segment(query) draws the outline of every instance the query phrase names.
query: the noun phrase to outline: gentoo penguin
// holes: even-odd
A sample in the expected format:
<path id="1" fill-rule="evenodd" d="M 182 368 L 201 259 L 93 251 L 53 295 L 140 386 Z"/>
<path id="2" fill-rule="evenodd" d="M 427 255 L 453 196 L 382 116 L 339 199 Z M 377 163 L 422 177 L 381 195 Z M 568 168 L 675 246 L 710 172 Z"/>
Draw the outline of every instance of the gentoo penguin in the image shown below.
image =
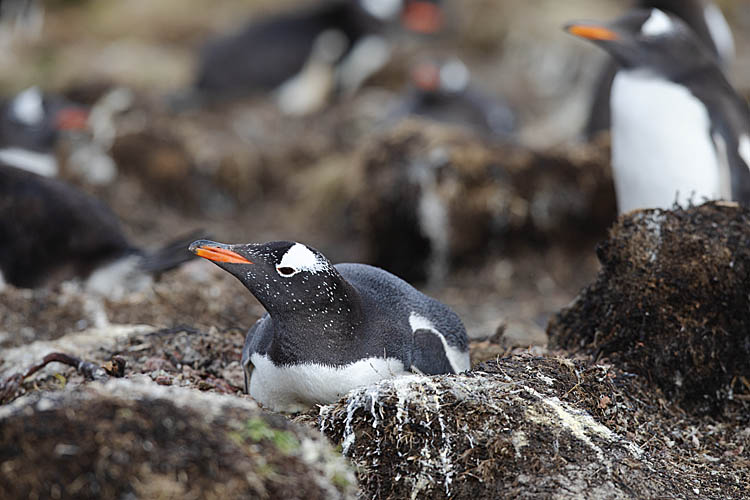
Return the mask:
<path id="1" fill-rule="evenodd" d="M 73 104 L 61 97 L 43 93 L 36 87 L 31 87 L 0 103 L 0 162 L 43 175 L 54 176 L 59 172 L 54 150 L 60 133 L 69 130 L 83 130 L 86 126 L 88 112 L 83 108 Z"/>
<path id="2" fill-rule="evenodd" d="M 509 137 L 516 131 L 516 117 L 508 104 L 501 100 L 487 95 L 470 85 L 470 72 L 461 60 L 453 58 L 440 63 L 433 61 L 420 61 L 411 72 L 412 87 L 397 108 L 393 117 L 398 118 L 408 114 L 425 117 L 437 121 L 454 124 L 469 128 L 489 137 Z"/>
<path id="3" fill-rule="evenodd" d="M 139 289 L 150 281 L 151 275 L 172 268 L 193 257 L 185 248 L 197 235 L 176 241 L 155 252 L 147 252 L 132 245 L 124 235 L 117 218 L 108 207 L 93 197 L 59 179 L 42 176 L 0 163 L 0 285 L 5 283 L 24 288 L 42 287 L 70 278 L 85 278 L 87 289 L 110 296 L 135 288 Z"/>
<path id="4" fill-rule="evenodd" d="M 730 199 L 746 204 L 750 203 L 750 117 L 747 104 L 733 89 L 720 69 L 715 56 L 680 19 L 656 9 L 646 10 L 635 10 L 610 24 L 576 23 L 566 26 L 570 33 L 590 40 L 607 51 L 621 65 L 613 82 L 611 97 L 612 127 L 612 163 L 618 206 L 621 213 L 644 207 L 670 208 L 674 203 L 699 202 L 705 199 Z"/>
<path id="5" fill-rule="evenodd" d="M 336 91 L 351 94 L 370 76 L 383 67 L 390 58 L 391 46 L 383 30 L 402 13 L 404 0 L 334 0 L 251 22 L 237 32 L 211 41 L 203 48 L 194 85 L 199 98 L 233 97 L 260 92 L 272 92 L 282 111 L 291 114 L 304 114 L 322 107 L 331 92 Z M 436 7 L 428 9 L 415 5 L 405 12 L 405 21 L 423 30 L 440 28 L 436 4 L 427 2 Z M 426 2 L 411 2 L 420 5 Z"/>
<path id="6" fill-rule="evenodd" d="M 712 0 L 640 0 L 637 5 L 642 8 L 656 8 L 679 17 L 691 28 L 701 41 L 719 57 L 722 68 L 726 70 L 734 58 L 734 40 L 729 26 L 721 11 Z M 618 68 L 616 63 L 610 62 L 604 69 L 597 82 L 588 120 L 585 130 L 585 136 L 591 140 L 599 133 L 610 128 L 610 109 L 609 102 L 610 90 L 614 76 Z"/>
<path id="7" fill-rule="evenodd" d="M 301 243 L 282 241 L 259 244 L 243 244 L 231 245 L 202 240 L 189 245 L 192 252 L 213 262 L 239 279 L 268 311 L 248 332 L 242 355 L 246 391 L 261 404 L 276 411 L 295 412 L 317 404 L 331 403 L 355 387 L 370 384 L 382 379 L 416 372 L 426 374 L 458 373 L 470 369 L 467 335 L 460 319 L 447 306 L 421 293 L 402 280 L 381 269 L 361 264 L 332 264 L 318 251 Z"/>

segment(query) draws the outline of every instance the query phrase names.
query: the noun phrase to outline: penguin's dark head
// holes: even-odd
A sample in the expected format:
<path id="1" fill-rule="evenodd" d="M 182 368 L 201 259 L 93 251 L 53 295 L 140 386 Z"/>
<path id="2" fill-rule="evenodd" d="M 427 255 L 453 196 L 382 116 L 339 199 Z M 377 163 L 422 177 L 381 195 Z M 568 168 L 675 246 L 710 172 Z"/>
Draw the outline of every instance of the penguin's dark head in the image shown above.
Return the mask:
<path id="1" fill-rule="evenodd" d="M 715 56 L 703 44 L 683 21 L 658 9 L 634 9 L 627 14 L 610 23 L 603 24 L 592 22 L 574 22 L 566 25 L 565 30 L 574 35 L 591 41 L 605 50 L 624 68 L 633 69 L 642 69 L 669 77 L 681 74 L 691 67 L 703 64 L 707 61 L 714 60 Z"/>
<path id="2" fill-rule="evenodd" d="M 330 262 L 318 251 L 301 243 L 285 241 L 279 241 L 260 244 L 239 244 L 231 245 L 205 240 L 197 240 L 190 245 L 189 250 L 197 255 L 213 262 L 239 279 L 270 313 L 277 311 L 295 310 L 330 301 L 333 290 L 344 285 L 343 279 Z"/>
<path id="3" fill-rule="evenodd" d="M 88 111 L 67 101 L 64 98 L 45 94 L 36 87 L 30 87 L 4 102 L 1 107 L 0 128 L 0 136 L 2 136 L 2 147 L 11 147 L 36 151 L 47 151 L 52 149 L 59 131 L 84 130 L 87 125 Z"/>

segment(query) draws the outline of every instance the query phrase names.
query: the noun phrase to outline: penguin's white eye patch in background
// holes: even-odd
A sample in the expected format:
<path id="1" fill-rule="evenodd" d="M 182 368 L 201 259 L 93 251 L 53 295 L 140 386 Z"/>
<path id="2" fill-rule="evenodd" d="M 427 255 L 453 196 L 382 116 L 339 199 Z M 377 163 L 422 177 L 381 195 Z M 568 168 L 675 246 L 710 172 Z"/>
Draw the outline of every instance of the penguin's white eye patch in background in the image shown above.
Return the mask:
<path id="1" fill-rule="evenodd" d="M 43 100 L 42 95 L 38 88 L 31 87 L 20 93 L 13 101 L 12 106 L 12 112 L 15 118 L 22 123 L 29 126 L 33 126 L 41 123 L 44 117 Z"/>
<path id="2" fill-rule="evenodd" d="M 277 272 L 283 277 L 289 277 L 301 271 L 307 271 L 312 273 L 316 273 L 323 270 L 327 267 L 325 262 L 318 257 L 314 252 L 304 245 L 296 242 L 294 245 L 290 247 L 284 255 L 279 263 L 276 267 Z"/>
<path id="3" fill-rule="evenodd" d="M 669 16 L 659 9 L 653 9 L 649 18 L 641 27 L 641 34 L 648 36 L 659 36 L 671 32 L 674 26 Z"/>

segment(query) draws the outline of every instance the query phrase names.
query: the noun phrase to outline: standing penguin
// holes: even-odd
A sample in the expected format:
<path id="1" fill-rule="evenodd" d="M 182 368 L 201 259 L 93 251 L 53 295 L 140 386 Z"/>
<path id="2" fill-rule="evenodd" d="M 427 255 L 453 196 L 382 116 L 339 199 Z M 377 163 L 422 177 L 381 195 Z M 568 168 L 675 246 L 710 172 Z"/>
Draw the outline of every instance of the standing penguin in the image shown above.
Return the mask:
<path id="1" fill-rule="evenodd" d="M 725 77 L 714 55 L 682 20 L 656 9 L 645 10 L 637 9 L 610 24 L 574 23 L 565 27 L 570 33 L 590 40 L 607 51 L 620 65 L 612 86 L 611 97 L 612 129 L 612 164 L 619 211 L 624 212 L 639 208 L 670 208 L 673 204 L 706 199 L 730 199 L 745 204 L 750 203 L 750 117 L 747 104 L 734 90 Z"/>
<path id="2" fill-rule="evenodd" d="M 640 0 L 637 5 L 642 8 L 656 8 L 679 17 L 690 27 L 705 46 L 715 53 L 719 58 L 722 68 L 726 69 L 731 63 L 734 57 L 734 40 L 728 24 L 720 9 L 710 0 Z M 609 99 L 612 82 L 618 67 L 614 62 L 606 66 L 597 83 L 585 132 L 586 138 L 593 139 L 598 133 L 610 129 L 610 110 Z"/>
<path id="3" fill-rule="evenodd" d="M 467 334 L 458 316 L 445 305 L 421 293 L 402 280 L 381 269 L 361 264 L 332 264 L 318 251 L 300 243 L 283 241 L 260 244 L 229 245 L 200 239 L 189 246 L 192 252 L 213 262 L 239 279 L 268 311 L 248 332 L 242 354 L 246 391 L 260 403 L 276 411 L 293 412 L 337 400 L 351 389 L 387 378 L 415 372 L 427 374 L 458 373 L 470 369 Z"/>

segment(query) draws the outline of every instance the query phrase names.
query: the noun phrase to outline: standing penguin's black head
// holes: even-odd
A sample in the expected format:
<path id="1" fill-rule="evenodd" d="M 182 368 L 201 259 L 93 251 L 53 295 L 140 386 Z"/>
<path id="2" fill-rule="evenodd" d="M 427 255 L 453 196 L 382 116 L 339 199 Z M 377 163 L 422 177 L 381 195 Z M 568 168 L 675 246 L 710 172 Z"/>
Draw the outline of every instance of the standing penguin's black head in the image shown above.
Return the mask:
<path id="1" fill-rule="evenodd" d="M 285 241 L 279 241 L 260 244 L 239 244 L 231 245 L 205 240 L 200 240 L 192 243 L 188 249 L 199 256 L 210 260 L 239 279 L 267 310 L 271 315 L 308 316 L 312 313 L 318 314 L 328 311 L 340 314 L 346 311 L 341 302 L 351 299 L 351 288 L 327 259 L 318 251 L 301 243 Z"/>
<path id="2" fill-rule="evenodd" d="M 70 103 L 63 98 L 46 94 L 36 87 L 31 87 L 19 93 L 15 96 L 3 102 L 0 106 L 0 147 L 7 148 L 16 148 L 35 151 L 47 152 L 52 150 L 58 135 L 61 131 L 78 130 L 85 129 L 88 116 L 88 112 L 82 108 Z"/>
<path id="3" fill-rule="evenodd" d="M 576 36 L 590 40 L 608 52 L 622 67 L 630 69 L 643 69 L 671 79 L 676 79 L 681 75 L 703 65 L 716 63 L 716 57 L 681 19 L 657 9 L 636 9 L 610 23 L 574 22 L 565 26 L 566 31 Z"/>

